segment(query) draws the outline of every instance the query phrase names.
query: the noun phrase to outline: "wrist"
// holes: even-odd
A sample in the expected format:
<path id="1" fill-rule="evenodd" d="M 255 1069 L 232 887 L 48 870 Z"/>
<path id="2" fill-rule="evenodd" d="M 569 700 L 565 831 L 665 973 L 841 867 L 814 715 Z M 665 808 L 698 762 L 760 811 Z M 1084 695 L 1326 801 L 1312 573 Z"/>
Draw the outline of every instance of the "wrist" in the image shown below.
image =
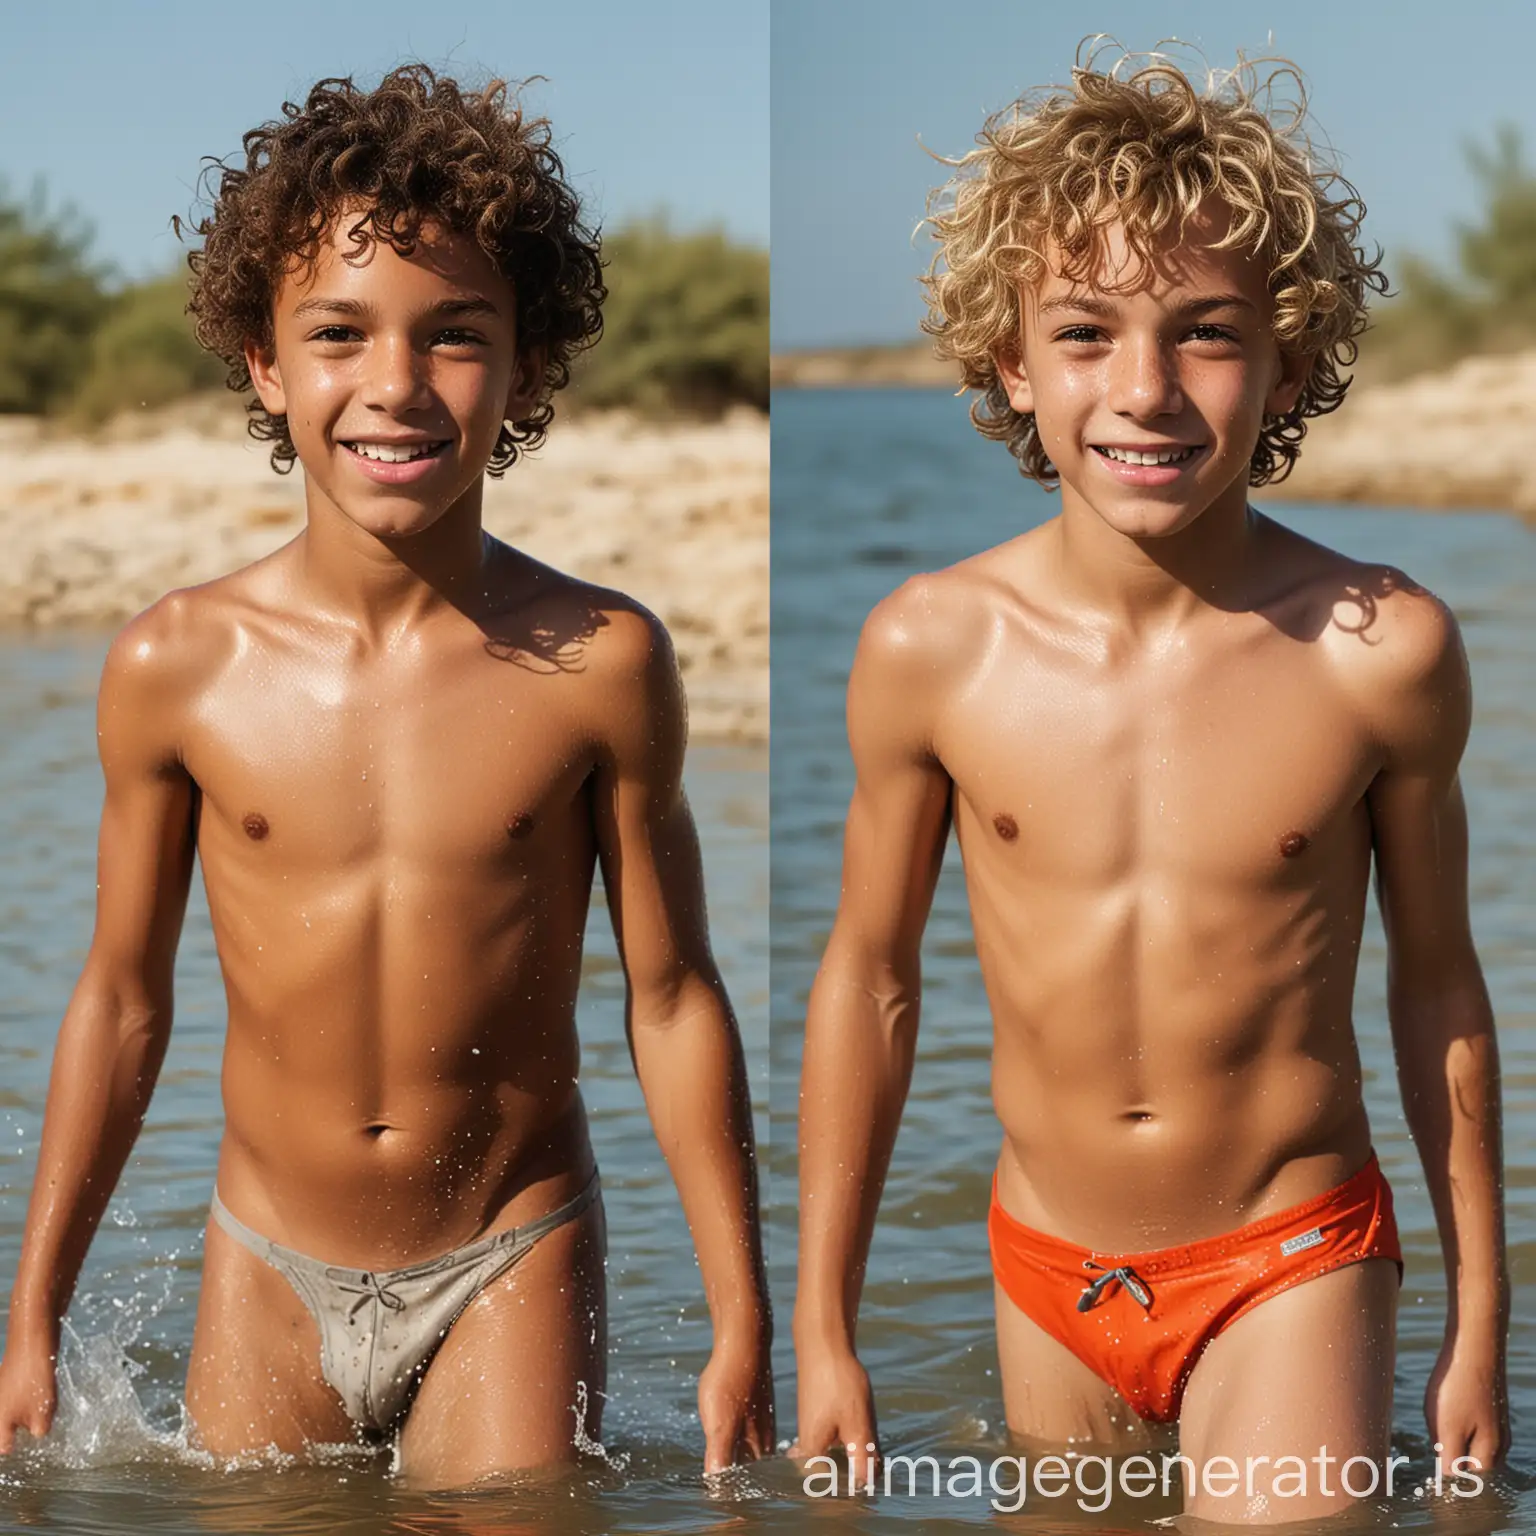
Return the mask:
<path id="1" fill-rule="evenodd" d="M 730 1353 L 766 1353 L 772 1345 L 772 1316 L 763 1315 L 756 1317 L 734 1317 L 714 1322 L 713 1339 L 715 1350 Z"/>
<path id="2" fill-rule="evenodd" d="M 6 1353 L 46 1354 L 52 1359 L 57 1357 L 61 1333 L 61 1323 L 48 1307 L 28 1304 L 24 1298 L 19 1295 L 13 1297 L 8 1316 L 6 1343 Z"/>
<path id="3" fill-rule="evenodd" d="M 796 1309 L 792 1324 L 792 1333 L 797 1354 L 808 1352 L 854 1355 L 855 1351 L 855 1325 L 851 1319 L 834 1312 Z"/>
<path id="4" fill-rule="evenodd" d="M 1471 1280 L 1463 1276 L 1459 1285 L 1453 1285 L 1449 1295 L 1446 1331 L 1470 1336 L 1489 1335 L 1502 1337 L 1508 1323 L 1510 1304 L 1509 1288 L 1506 1277 L 1501 1274 L 1493 1277 Z"/>
<path id="5" fill-rule="evenodd" d="M 716 1348 L 765 1348 L 771 1344 L 773 1331 L 772 1309 L 766 1295 L 756 1288 L 749 1288 L 745 1293 L 736 1295 L 728 1302 L 711 1301 L 709 1310 Z"/>
<path id="6" fill-rule="evenodd" d="M 1452 1344 L 1458 1353 L 1475 1353 L 1481 1355 L 1497 1355 L 1502 1352 L 1507 1331 L 1507 1316 L 1487 1309 L 1470 1310 L 1452 1307 L 1447 1319 L 1445 1334 L 1447 1342 Z"/>

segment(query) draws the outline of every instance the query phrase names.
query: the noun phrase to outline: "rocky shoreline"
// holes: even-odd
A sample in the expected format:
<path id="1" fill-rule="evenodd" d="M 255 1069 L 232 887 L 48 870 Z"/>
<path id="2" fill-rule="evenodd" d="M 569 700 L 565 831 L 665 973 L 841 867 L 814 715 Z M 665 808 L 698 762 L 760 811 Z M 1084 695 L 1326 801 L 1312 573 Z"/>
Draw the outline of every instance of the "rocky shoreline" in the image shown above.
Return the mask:
<path id="1" fill-rule="evenodd" d="M 687 683 L 693 733 L 700 738 L 765 741 L 768 732 L 769 440 L 767 418 L 745 411 L 716 424 L 650 424 L 622 416 L 590 416 L 556 422 L 544 449 L 487 486 L 484 520 L 491 533 L 583 578 L 624 589 L 656 611 L 672 632 Z M 16 632 L 66 626 L 117 626 L 170 589 L 207 581 L 260 557 L 297 534 L 303 526 L 302 476 L 278 477 L 269 467 L 266 449 L 245 437 L 242 417 L 223 404 L 203 403 L 144 422 L 127 421 L 93 439 L 58 435 L 32 419 L 0 419 L 0 537 L 8 556 L 0 566 L 0 625 Z"/>
<path id="2" fill-rule="evenodd" d="M 1424 375 L 1394 384 L 1378 384 L 1351 394 L 1338 412 L 1311 423 L 1295 470 L 1288 480 L 1264 491 L 1265 497 L 1412 507 L 1434 510 L 1479 509 L 1506 511 L 1536 525 L 1536 351 L 1509 355 L 1469 358 L 1444 373 Z"/>
<path id="3" fill-rule="evenodd" d="M 1298 465 L 1288 480 L 1264 489 L 1262 499 L 1352 503 L 1442 510 L 1473 509 L 1504 511 L 1536 524 L 1536 352 L 1469 358 L 1449 370 L 1396 383 L 1357 386 L 1337 413 L 1311 421 Z M 954 365 L 935 360 L 927 343 L 785 353 L 772 359 L 772 379 L 776 388 L 956 388 Z"/>

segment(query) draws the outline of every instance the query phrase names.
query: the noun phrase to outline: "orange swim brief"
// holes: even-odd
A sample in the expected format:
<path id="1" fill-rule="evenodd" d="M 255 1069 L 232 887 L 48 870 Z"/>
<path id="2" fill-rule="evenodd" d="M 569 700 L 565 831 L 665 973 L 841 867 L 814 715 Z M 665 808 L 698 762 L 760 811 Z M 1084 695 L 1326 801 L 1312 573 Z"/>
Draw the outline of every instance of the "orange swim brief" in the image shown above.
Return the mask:
<path id="1" fill-rule="evenodd" d="M 1272 1296 L 1329 1271 L 1373 1258 L 1390 1258 L 1403 1267 L 1390 1190 L 1373 1153 L 1366 1165 L 1346 1182 L 1316 1198 L 1218 1237 L 1159 1251 L 1128 1255 L 1096 1252 L 1032 1230 L 1009 1216 L 997 1201 L 995 1176 L 988 1225 L 994 1275 L 1016 1306 L 1114 1388 L 1143 1419 L 1160 1423 L 1177 1420 L 1187 1379 L 1205 1347 L 1231 1323 Z"/>

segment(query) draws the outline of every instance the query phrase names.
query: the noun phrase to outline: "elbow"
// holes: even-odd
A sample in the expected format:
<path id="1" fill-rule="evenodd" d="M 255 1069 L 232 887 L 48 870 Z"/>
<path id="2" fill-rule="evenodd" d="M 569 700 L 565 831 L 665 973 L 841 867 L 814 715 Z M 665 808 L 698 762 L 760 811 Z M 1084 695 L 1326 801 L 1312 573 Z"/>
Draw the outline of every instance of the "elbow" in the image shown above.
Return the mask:
<path id="1" fill-rule="evenodd" d="M 1388 977 L 1388 1011 L 1393 1033 L 1400 1043 L 1420 1047 L 1430 1042 L 1448 1045 L 1454 1040 L 1493 1040 L 1494 1021 L 1490 997 L 1475 956 L 1464 965 L 1447 964 L 1432 970 L 1394 967 Z"/>

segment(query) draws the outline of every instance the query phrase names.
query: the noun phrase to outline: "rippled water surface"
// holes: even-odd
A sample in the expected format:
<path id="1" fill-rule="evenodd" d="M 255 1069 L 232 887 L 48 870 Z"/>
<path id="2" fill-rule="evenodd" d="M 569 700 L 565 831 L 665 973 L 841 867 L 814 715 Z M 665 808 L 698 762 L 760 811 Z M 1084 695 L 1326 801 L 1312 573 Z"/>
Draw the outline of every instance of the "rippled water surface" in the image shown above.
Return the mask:
<path id="1" fill-rule="evenodd" d="M 693 1412 L 696 1374 L 708 1355 L 710 1333 L 688 1232 L 634 1081 L 622 1028 L 622 980 L 605 912 L 593 910 L 581 997 L 582 1079 L 605 1183 L 610 1249 L 610 1399 L 603 1428 L 608 1455 L 541 1489 L 430 1496 L 398 1489 L 378 1460 L 226 1471 L 204 1469 L 179 1449 L 180 1405 L 220 1123 L 218 1087 L 224 1002 L 199 881 L 179 957 L 177 1026 L 145 1130 L 93 1248 L 72 1310 L 61 1418 L 46 1447 L 0 1465 L 0 1529 L 117 1533 L 126 1530 L 264 1532 L 709 1530 L 762 1502 L 763 1478 L 737 1477 L 711 1497 L 699 1477 L 703 1441 Z M 94 755 L 93 702 L 105 641 L 94 639 L 0 642 L 0 1296 L 9 1297 L 32 1175 L 53 1036 L 90 936 L 100 778 Z M 766 756 L 762 751 L 695 745 L 687 779 L 704 846 L 714 944 L 742 1025 L 760 1122 L 767 1108 L 767 891 Z"/>
<path id="2" fill-rule="evenodd" d="M 859 626 L 871 607 L 911 572 L 945 565 L 1053 514 L 1055 500 L 1020 479 L 1005 451 L 975 437 L 961 404 L 940 393 L 780 393 L 774 401 L 773 571 L 772 944 L 773 1275 L 785 1336 L 794 1286 L 794 1114 L 804 1005 L 838 897 L 841 826 L 852 784 L 842 719 L 844 685 Z M 1408 1500 L 1367 1512 L 1366 1522 L 1412 1529 L 1536 1531 L 1536 689 L 1536 534 L 1507 517 L 1276 505 L 1279 519 L 1354 555 L 1391 560 L 1446 599 L 1459 615 L 1471 656 L 1478 712 L 1463 775 L 1472 822 L 1471 883 L 1474 929 L 1499 1018 L 1504 1067 L 1510 1256 L 1515 1285 L 1510 1371 L 1516 1441 L 1509 1473 L 1475 1508 Z M 873 1378 L 887 1451 L 987 1458 L 1002 1452 L 985 1216 L 1000 1133 L 988 1099 L 989 1019 L 971 942 L 957 853 L 952 844 L 927 934 L 923 1020 L 912 1090 L 877 1226 L 860 1326 L 861 1355 Z M 1408 1271 L 1402 1295 L 1395 1442 L 1423 1476 L 1425 1440 L 1421 1401 L 1443 1330 L 1445 1290 L 1431 1212 L 1397 1097 L 1385 1015 L 1384 946 L 1373 910 L 1361 959 L 1356 1011 L 1377 1148 L 1396 1192 Z M 853 1517 L 860 1531 L 995 1521 L 985 1498 L 876 1498 Z M 1074 1513 L 1063 1499 L 1047 1521 L 1029 1512 L 1002 1523 L 1023 1530 L 1148 1527 L 1119 1503 L 1107 1520 Z M 785 1427 L 793 1423 L 793 1367 L 786 1337 L 781 1343 L 780 1406 Z M 832 1503 L 808 1506 L 817 1529 L 834 1518 Z"/>

